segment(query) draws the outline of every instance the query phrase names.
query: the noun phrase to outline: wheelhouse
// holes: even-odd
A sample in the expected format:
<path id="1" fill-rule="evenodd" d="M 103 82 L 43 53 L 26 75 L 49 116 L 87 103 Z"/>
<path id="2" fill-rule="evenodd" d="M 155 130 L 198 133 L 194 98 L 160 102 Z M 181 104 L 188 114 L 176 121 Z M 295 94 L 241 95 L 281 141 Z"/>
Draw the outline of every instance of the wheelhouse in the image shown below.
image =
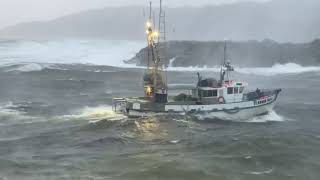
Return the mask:
<path id="1" fill-rule="evenodd" d="M 198 99 L 198 101 L 204 104 L 221 103 L 226 103 L 239 102 L 243 101 L 244 97 L 244 91 L 247 85 L 249 85 L 245 82 L 237 81 L 225 81 L 222 85 L 214 82 L 216 82 L 216 81 L 212 79 L 205 79 L 198 83 L 198 87 L 192 90 L 192 97 Z"/>

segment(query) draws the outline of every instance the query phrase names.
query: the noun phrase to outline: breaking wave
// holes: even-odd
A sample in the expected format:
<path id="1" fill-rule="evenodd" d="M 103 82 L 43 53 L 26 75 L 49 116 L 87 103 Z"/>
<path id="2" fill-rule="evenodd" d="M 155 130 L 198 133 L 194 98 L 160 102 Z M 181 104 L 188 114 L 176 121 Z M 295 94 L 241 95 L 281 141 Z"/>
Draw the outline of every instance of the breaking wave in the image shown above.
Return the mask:
<path id="1" fill-rule="evenodd" d="M 27 113 L 18 110 L 18 106 L 13 104 L 12 102 L 7 102 L 5 103 L 1 103 L 0 106 L 0 126 L 14 125 L 17 124 L 28 124 L 36 122 L 37 122 L 40 120 L 36 117 L 32 117 L 25 114 Z"/>
<path id="2" fill-rule="evenodd" d="M 108 67 L 90 64 L 51 64 L 47 63 L 25 62 L 20 63 L 9 63 L 0 65 L 0 71 L 5 72 L 30 72 L 41 71 L 45 69 L 60 70 L 76 70 L 90 72 L 116 72 L 113 70 L 108 69 Z M 285 64 L 276 64 L 271 67 L 265 67 L 235 68 L 235 72 L 242 74 L 253 75 L 265 76 L 284 75 L 318 72 L 320 73 L 320 66 L 302 66 L 298 64 L 292 63 Z M 173 72 L 211 72 L 220 73 L 220 67 L 177 67 L 170 67 L 166 70 Z M 121 66 L 110 66 L 110 68 L 114 67 L 122 69 L 123 68 L 127 69 L 128 68 L 135 68 L 144 69 L 144 67 L 140 67 L 133 65 L 123 65 L 125 66 L 119 65 Z"/>
<path id="3" fill-rule="evenodd" d="M 243 74 L 248 74 L 266 76 L 270 76 L 286 74 L 296 74 L 312 72 L 320 72 L 320 66 L 303 66 L 298 64 L 292 63 L 288 63 L 286 64 L 276 64 L 271 67 L 249 67 L 251 68 L 237 67 L 235 68 L 235 72 L 237 72 Z M 182 72 L 188 71 L 192 71 L 190 72 L 197 71 L 218 72 L 220 72 L 220 68 L 218 67 L 169 67 L 168 70 L 171 71 L 184 71 Z"/>
<path id="4" fill-rule="evenodd" d="M 41 64 L 37 63 L 9 63 L 7 64 L 3 64 L 0 68 L 2 71 L 7 72 L 25 72 L 42 71 L 45 67 L 45 66 Z"/>
<path id="5" fill-rule="evenodd" d="M 44 69 L 52 69 L 69 70 L 67 66 L 71 64 L 78 65 L 78 66 L 71 67 L 78 70 L 87 71 L 88 67 L 93 66 L 109 66 L 121 68 L 145 68 L 131 64 L 127 64 L 123 61 L 131 58 L 145 46 L 145 42 L 125 41 L 97 40 L 84 40 L 68 39 L 70 40 L 50 41 L 15 41 L 8 43 L 0 43 L 0 70 L 8 72 L 25 72 L 40 71 Z M 295 74 L 313 72 L 320 72 L 320 66 L 304 66 L 294 63 L 289 63 L 285 64 L 276 64 L 271 67 L 235 67 L 235 71 L 242 74 L 270 76 L 285 74 Z M 192 71 L 190 72 L 200 71 L 220 72 L 220 66 L 212 67 L 172 67 L 174 58 L 170 60 L 169 71 Z M 98 69 L 97 68 L 94 72 L 104 72 Z"/>
<path id="6" fill-rule="evenodd" d="M 94 39 L 88 40 L 66 39 L 68 40 L 52 41 L 16 41 L 9 43 L 0 43 L 0 57 L 1 63 L 33 62 L 40 63 L 53 63 L 70 64 L 75 63 L 84 64 L 107 65 L 121 67 L 132 67 L 132 65 L 125 64 L 123 61 L 132 57 L 141 49 L 145 46 L 145 42 L 141 42 L 118 40 L 100 40 Z"/>
<path id="7" fill-rule="evenodd" d="M 273 66 L 269 68 L 267 67 L 247 68 L 240 68 L 236 70 L 237 72 L 245 74 L 265 75 L 268 76 L 283 74 L 297 74 L 311 72 L 320 72 L 320 66 L 302 66 L 298 64 L 292 63 L 289 63 L 285 64 L 276 64 Z"/>

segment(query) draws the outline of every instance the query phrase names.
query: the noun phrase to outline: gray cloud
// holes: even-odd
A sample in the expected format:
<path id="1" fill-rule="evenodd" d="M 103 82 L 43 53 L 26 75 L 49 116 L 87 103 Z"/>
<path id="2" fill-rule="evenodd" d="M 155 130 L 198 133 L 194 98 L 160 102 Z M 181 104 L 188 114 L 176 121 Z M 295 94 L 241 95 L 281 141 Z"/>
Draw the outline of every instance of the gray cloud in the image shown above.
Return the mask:
<path id="1" fill-rule="evenodd" d="M 23 22 L 34 21 L 39 21 L 52 19 L 69 14 L 90 9 L 94 9 L 113 6 L 138 5 L 143 5 L 147 4 L 150 0 L 0 0 L 0 10 L 1 14 L 0 19 L 0 28 L 1 28 Z M 187 0 L 164 0 L 166 6 L 172 7 L 183 6 L 202 6 L 210 4 L 232 3 L 236 2 L 245 1 L 250 1 L 263 2 L 269 0 Z M 153 0 L 154 4 L 158 3 L 158 0 Z"/>

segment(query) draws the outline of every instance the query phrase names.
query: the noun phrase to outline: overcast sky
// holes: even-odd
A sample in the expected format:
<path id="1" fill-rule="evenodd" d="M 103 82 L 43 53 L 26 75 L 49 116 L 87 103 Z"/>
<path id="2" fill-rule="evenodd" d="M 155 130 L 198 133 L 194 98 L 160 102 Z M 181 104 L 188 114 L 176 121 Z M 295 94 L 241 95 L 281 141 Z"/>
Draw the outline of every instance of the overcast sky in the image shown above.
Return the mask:
<path id="1" fill-rule="evenodd" d="M 24 22 L 55 19 L 55 18 L 66 15 L 89 9 L 94 9 L 113 6 L 134 5 L 145 5 L 150 0 L 0 0 L 0 28 L 1 28 L 19 23 Z M 230 3 L 244 1 L 252 1 L 263 2 L 269 0 L 164 0 L 166 5 L 170 7 L 183 6 L 193 6 L 191 5 L 201 6 L 209 4 L 213 4 Z M 158 2 L 158 0 L 153 0 L 154 4 Z"/>

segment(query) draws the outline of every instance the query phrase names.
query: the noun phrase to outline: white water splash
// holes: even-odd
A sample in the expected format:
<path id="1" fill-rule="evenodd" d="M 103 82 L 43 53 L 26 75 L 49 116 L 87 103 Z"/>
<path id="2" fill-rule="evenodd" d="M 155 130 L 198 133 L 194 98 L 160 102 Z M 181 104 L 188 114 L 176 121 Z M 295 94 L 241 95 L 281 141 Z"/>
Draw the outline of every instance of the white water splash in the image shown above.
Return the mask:
<path id="1" fill-rule="evenodd" d="M 4 126 L 20 124 L 29 124 L 37 122 L 46 121 L 46 120 L 39 119 L 38 117 L 33 117 L 26 115 L 26 113 L 15 109 L 19 107 L 15 105 L 11 102 L 7 102 L 5 103 L 1 103 L 0 106 L 0 126 Z"/>
<path id="2" fill-rule="evenodd" d="M 90 123 L 96 123 L 100 121 L 119 121 L 127 119 L 127 117 L 122 114 L 118 114 L 113 111 L 111 106 L 98 106 L 96 107 L 85 107 L 82 109 L 76 111 L 73 115 L 69 115 L 63 116 L 63 118 L 72 119 L 82 119 L 89 120 Z"/>
<path id="3" fill-rule="evenodd" d="M 16 64 L 19 66 L 14 66 L 8 71 L 20 71 L 24 72 L 35 71 L 39 71 L 48 66 L 54 68 L 54 63 L 67 64 L 80 64 L 103 65 L 125 68 L 145 68 L 143 67 L 139 67 L 133 64 L 127 64 L 123 62 L 133 57 L 145 46 L 145 42 L 101 40 L 94 39 L 88 40 L 84 40 L 68 39 L 70 40 L 50 41 L 19 41 L 9 44 L 0 44 L 0 61 L 1 66 L 8 64 L 8 63 L 12 65 Z M 276 64 L 271 67 L 235 67 L 236 72 L 243 74 L 270 76 L 285 74 L 295 74 L 311 72 L 320 72 L 320 66 L 304 66 L 293 63 L 289 63 L 285 64 Z M 176 58 L 170 59 L 169 71 L 189 71 L 193 72 L 197 71 L 220 72 L 220 68 L 218 64 L 216 67 L 172 67 L 172 66 Z"/>
<path id="4" fill-rule="evenodd" d="M 176 59 L 176 57 L 173 58 L 169 60 L 169 64 L 168 67 L 173 67 L 173 63 Z"/>
<path id="5" fill-rule="evenodd" d="M 271 67 L 267 67 L 247 68 L 239 68 L 235 70 L 238 72 L 244 74 L 252 74 L 257 75 L 270 76 L 282 74 L 297 74 L 309 72 L 320 72 L 320 66 L 302 66 L 298 64 L 292 63 L 288 63 L 286 64 L 275 64 L 275 65 Z"/>
<path id="6" fill-rule="evenodd" d="M 7 72 L 27 72 L 40 71 L 44 69 L 45 68 L 44 65 L 42 65 L 38 63 L 7 63 L 9 64 L 4 64 L 0 67 L 4 68 L 4 71 Z"/>
<path id="7" fill-rule="evenodd" d="M 92 39 L 88 40 L 66 39 L 67 40 L 53 41 L 19 41 L 9 44 L 0 44 L 0 56 L 1 64 L 6 63 L 31 62 L 40 63 L 56 63 L 69 64 L 76 63 L 102 65 L 107 65 L 121 67 L 134 67 L 131 65 L 125 64 L 122 60 L 127 60 L 133 57 L 141 49 L 145 47 L 145 43 L 137 41 L 105 40 Z"/>
<path id="8" fill-rule="evenodd" d="M 269 113 L 265 115 L 259 116 L 254 117 L 244 122 L 257 123 L 274 122 L 280 122 L 285 121 L 285 118 L 279 115 L 274 111 L 273 111 L 269 112 Z"/>

